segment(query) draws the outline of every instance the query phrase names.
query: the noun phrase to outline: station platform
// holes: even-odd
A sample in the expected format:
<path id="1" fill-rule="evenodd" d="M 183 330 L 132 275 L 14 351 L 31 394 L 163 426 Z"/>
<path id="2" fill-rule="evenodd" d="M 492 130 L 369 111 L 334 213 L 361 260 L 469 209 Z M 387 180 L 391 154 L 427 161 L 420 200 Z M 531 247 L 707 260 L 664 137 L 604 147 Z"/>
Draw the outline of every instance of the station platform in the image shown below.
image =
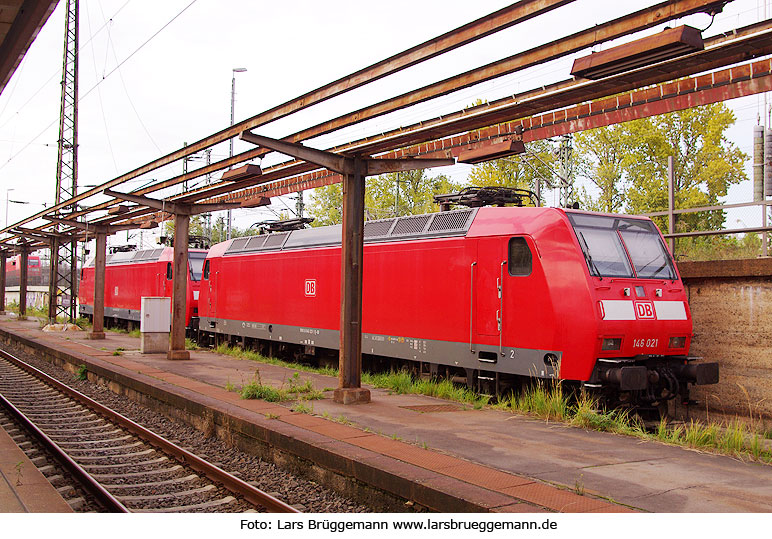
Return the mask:
<path id="1" fill-rule="evenodd" d="M 18 446 L 6 431 L 0 426 L 0 513 L 73 513 L 72 509 L 23 451 Z"/>
<path id="2" fill-rule="evenodd" d="M 90 376 L 148 401 L 158 402 L 165 411 L 282 464 L 301 469 L 320 481 L 334 482 L 342 491 L 351 490 L 343 478 L 352 478 L 359 489 L 443 512 L 493 511 L 498 512 L 772 512 L 772 466 L 742 462 L 733 458 L 606 433 L 583 430 L 487 408 L 479 410 L 426 396 L 390 394 L 387 390 L 371 388 L 372 403 L 346 406 L 332 402 L 332 389 L 338 385 L 334 377 L 300 372 L 299 384 L 309 379 L 316 389 L 325 390 L 325 399 L 306 402 L 310 413 L 292 412 L 291 404 L 242 399 L 227 387 L 244 385 L 258 376 L 262 384 L 286 388 L 295 371 L 287 368 L 196 350 L 188 361 L 169 361 L 163 354 L 140 354 L 138 337 L 108 332 L 104 341 L 87 341 L 84 333 L 45 333 L 36 320 L 19 321 L 8 316 L 0 317 L 0 341 L 12 340 L 74 370 L 85 364 Z"/>

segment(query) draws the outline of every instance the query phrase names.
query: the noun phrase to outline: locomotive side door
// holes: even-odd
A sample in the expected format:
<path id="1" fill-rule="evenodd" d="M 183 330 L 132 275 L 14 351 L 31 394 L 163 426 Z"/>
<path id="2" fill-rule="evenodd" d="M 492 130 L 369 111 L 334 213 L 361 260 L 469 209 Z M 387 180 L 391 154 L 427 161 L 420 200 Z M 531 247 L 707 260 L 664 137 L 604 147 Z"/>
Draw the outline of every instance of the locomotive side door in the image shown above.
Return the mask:
<path id="1" fill-rule="evenodd" d="M 209 314 L 209 318 L 216 318 L 217 314 L 216 306 L 217 302 L 216 280 L 215 276 L 218 272 L 212 272 L 210 264 L 211 260 L 207 259 L 204 266 L 203 277 L 208 288 L 208 295 L 207 295 Z"/>
<path id="2" fill-rule="evenodd" d="M 502 315 L 501 308 L 502 274 L 506 272 L 506 238 L 480 238 L 478 242 L 477 262 L 473 269 L 474 273 L 473 283 L 474 309 L 472 315 L 473 333 L 479 336 L 499 336 L 501 332 Z"/>

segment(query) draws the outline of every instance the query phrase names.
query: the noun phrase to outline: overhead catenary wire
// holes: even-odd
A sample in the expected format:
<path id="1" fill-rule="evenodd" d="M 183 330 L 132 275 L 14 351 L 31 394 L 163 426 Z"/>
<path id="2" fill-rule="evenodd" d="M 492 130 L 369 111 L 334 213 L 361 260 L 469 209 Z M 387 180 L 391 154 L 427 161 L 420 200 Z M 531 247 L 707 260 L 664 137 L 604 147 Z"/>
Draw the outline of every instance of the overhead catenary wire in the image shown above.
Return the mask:
<path id="1" fill-rule="evenodd" d="M 105 75 L 101 79 L 82 95 L 77 98 L 79 103 L 89 95 L 103 83 L 108 78 L 133 57 L 172 23 L 193 5 L 198 1 L 193 0 L 181 10 L 158 30 L 148 38 L 123 60 Z M 53 125 L 59 121 L 57 117 L 43 129 L 18 151 L 10 157 L 7 161 L 0 165 L 0 171 L 22 153 L 44 133 Z"/>
<path id="2" fill-rule="evenodd" d="M 116 175 L 118 173 L 118 167 L 110 135 L 110 131 L 107 124 L 107 119 L 102 98 L 101 89 L 98 89 L 98 99 L 101 112 L 101 116 L 105 131 L 105 135 L 109 151 L 114 167 Z M 92 53 L 92 60 L 94 68 L 94 72 L 98 74 L 98 69 L 96 63 L 96 53 L 92 41 L 91 45 Z M 90 11 L 87 6 L 86 13 L 86 19 L 90 29 L 91 28 Z"/>
<path id="3" fill-rule="evenodd" d="M 55 79 L 61 73 L 61 69 L 57 69 L 36 91 L 32 93 L 28 99 L 24 102 L 14 114 L 14 116 L 18 115 L 43 89 L 48 87 L 51 81 Z M 110 22 L 131 2 L 131 0 L 127 0 L 111 17 L 108 21 L 93 34 L 89 38 L 79 49 L 79 53 L 87 47 L 91 42 L 104 28 Z M 13 118 L 13 116 L 4 123 L 0 124 L 0 128 L 5 127 Z M 2 114 L 10 101 L 10 97 L 2 111 L 0 114 L 2 118 Z M 17 83 L 21 77 L 17 74 L 15 78 Z M 24 67 L 25 63 L 23 61 L 20 70 Z"/>

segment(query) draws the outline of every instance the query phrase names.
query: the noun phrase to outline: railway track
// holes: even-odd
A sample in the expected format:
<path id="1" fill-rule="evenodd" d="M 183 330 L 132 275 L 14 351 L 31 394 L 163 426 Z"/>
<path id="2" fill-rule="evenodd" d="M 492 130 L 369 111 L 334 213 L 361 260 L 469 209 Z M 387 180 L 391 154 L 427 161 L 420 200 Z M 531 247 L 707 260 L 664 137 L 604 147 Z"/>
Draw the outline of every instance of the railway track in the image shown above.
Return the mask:
<path id="1" fill-rule="evenodd" d="M 81 485 L 108 512 L 243 512 L 247 511 L 298 512 L 295 508 L 241 480 L 60 382 L 8 353 L 0 350 L 0 403 L 21 427 L 44 445 Z"/>

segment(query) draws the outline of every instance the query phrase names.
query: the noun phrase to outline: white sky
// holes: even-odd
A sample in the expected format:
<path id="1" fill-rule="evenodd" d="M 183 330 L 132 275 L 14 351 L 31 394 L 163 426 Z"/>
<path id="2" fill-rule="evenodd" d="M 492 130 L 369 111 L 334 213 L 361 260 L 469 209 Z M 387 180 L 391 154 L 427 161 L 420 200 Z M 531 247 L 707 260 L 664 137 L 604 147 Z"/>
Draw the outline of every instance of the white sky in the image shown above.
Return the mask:
<path id="1" fill-rule="evenodd" d="M 325 83 L 508 5 L 504 0 L 429 0 L 422 2 L 394 0 L 384 3 L 339 0 L 311 1 L 225 0 L 182 0 L 81 0 L 80 37 L 79 186 L 100 184 L 182 146 L 183 142 L 194 142 L 229 125 L 232 67 L 245 67 L 249 71 L 236 74 L 236 122 Z M 5 219 L 4 197 L 30 204 L 8 204 L 8 223 L 13 223 L 54 201 L 63 30 L 65 1 L 60 3 L 0 97 L 0 214 Z M 649 5 L 656 2 L 580 0 L 575 3 L 320 106 L 259 130 L 267 136 L 279 136 L 353 109 L 512 54 Z M 322 146 L 404 125 L 462 108 L 478 99 L 492 99 L 567 78 L 574 57 L 586 55 L 587 51 L 366 123 L 316 142 Z M 735 0 L 719 15 L 705 37 L 763 19 L 763 0 Z M 750 155 L 752 127 L 763 108 L 763 97 L 752 97 L 727 102 L 737 114 L 737 122 L 729 138 Z M 242 228 L 273 215 L 263 210 L 236 211 L 234 224 Z M 157 171 L 131 185 L 135 189 L 152 178 L 162 179 L 181 174 L 181 164 Z M 731 189 L 730 202 L 749 201 L 753 190 L 748 183 Z M 700 14 L 678 21 L 701 28 L 708 26 L 709 16 Z M 458 180 L 464 179 L 470 167 L 461 165 L 442 170 Z M 227 156 L 228 145 L 213 148 L 213 162 Z M 139 47 L 184 9 L 183 13 L 143 47 Z M 750 226 L 755 217 L 748 212 L 737 216 Z M 235 154 L 252 146 L 236 141 Z M 272 206 L 278 211 L 286 208 L 277 201 Z M 195 161 L 189 167 L 198 168 L 204 161 Z M 126 242 L 122 234 L 116 243 Z"/>

